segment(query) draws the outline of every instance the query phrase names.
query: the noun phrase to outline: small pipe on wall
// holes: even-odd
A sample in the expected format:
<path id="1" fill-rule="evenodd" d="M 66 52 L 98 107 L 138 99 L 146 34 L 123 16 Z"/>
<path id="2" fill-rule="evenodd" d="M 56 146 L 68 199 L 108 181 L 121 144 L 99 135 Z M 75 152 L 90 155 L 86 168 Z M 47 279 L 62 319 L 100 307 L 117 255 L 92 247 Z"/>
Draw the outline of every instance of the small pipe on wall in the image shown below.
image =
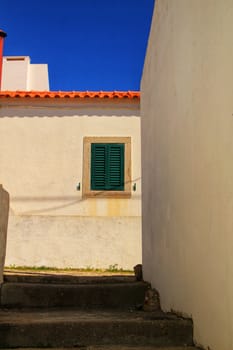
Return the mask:
<path id="1" fill-rule="evenodd" d="M 7 35 L 4 31 L 0 29 L 0 91 L 1 89 L 2 76 L 2 72 L 3 56 L 3 52 L 4 40 Z"/>

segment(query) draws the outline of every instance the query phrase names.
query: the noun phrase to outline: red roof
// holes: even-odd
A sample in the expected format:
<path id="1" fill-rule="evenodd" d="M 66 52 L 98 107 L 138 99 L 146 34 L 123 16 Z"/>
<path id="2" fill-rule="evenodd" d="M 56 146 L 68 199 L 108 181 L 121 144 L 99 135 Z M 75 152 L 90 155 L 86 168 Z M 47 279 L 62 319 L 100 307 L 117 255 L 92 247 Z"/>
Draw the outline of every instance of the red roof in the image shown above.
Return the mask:
<path id="1" fill-rule="evenodd" d="M 110 91 L 112 92 L 104 91 L 100 91 L 96 92 L 92 91 L 67 91 L 69 92 L 59 91 L 58 92 L 50 91 L 0 91 L 0 98 L 81 98 L 81 99 L 85 98 L 116 99 L 140 99 L 140 92 L 136 91 Z"/>

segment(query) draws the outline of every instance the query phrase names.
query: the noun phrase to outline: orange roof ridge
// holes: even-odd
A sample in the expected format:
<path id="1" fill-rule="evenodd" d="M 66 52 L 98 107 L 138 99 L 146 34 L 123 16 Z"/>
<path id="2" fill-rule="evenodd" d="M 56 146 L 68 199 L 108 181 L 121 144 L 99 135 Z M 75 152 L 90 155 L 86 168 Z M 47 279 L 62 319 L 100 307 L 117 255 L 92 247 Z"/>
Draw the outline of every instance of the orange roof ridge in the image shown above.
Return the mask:
<path id="1" fill-rule="evenodd" d="M 0 91 L 0 98 L 101 98 L 116 99 L 114 98 L 121 99 L 140 99 L 140 91 Z"/>

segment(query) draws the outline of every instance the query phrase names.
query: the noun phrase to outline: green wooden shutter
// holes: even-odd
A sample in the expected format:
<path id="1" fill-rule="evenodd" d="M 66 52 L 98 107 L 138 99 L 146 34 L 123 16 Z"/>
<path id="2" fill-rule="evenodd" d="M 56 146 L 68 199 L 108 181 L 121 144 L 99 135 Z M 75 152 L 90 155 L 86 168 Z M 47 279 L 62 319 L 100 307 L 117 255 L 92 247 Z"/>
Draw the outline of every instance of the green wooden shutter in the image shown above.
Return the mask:
<path id="1" fill-rule="evenodd" d="M 91 190 L 95 190 L 122 191 L 124 190 L 124 144 L 104 143 L 106 144 L 94 143 L 91 146 Z"/>
<path id="2" fill-rule="evenodd" d="M 107 149 L 105 144 L 91 144 L 91 190 L 102 190 L 105 188 L 106 182 L 106 165 L 107 153 Z"/>
<path id="3" fill-rule="evenodd" d="M 108 151 L 108 158 L 109 156 L 108 165 L 108 184 L 109 190 L 124 190 L 124 144 L 109 144 Z"/>

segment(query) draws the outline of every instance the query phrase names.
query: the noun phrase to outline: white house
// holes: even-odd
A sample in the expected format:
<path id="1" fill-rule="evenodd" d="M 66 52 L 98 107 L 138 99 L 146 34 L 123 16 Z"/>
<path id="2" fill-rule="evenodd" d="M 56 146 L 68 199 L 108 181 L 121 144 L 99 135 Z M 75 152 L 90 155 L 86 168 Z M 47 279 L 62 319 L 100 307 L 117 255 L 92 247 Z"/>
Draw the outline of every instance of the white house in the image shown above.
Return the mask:
<path id="1" fill-rule="evenodd" d="M 143 211 L 143 268 L 144 276 L 160 293 L 162 308 L 166 310 L 174 310 L 186 315 L 192 316 L 194 323 L 194 338 L 196 342 L 211 350 L 228 350 L 233 349 L 233 222 L 233 60 L 233 4 L 232 0 L 156 0 L 155 7 L 141 88 L 142 147 Z"/>
<path id="2" fill-rule="evenodd" d="M 107 268 L 115 265 L 119 268 L 132 269 L 134 265 L 141 262 L 141 206 L 140 121 L 139 104 L 140 96 L 138 92 L 28 92 L 0 91 L 0 181 L 10 194 L 10 213 L 7 242 L 6 265 L 31 266 L 79 267 Z"/>
<path id="3" fill-rule="evenodd" d="M 38 91 L 49 91 L 48 64 L 30 64 L 30 56 L 4 56 L 2 62 L 2 74 L 1 91 L 14 91 L 18 90 L 25 91 L 29 91 L 33 90 Z"/>

